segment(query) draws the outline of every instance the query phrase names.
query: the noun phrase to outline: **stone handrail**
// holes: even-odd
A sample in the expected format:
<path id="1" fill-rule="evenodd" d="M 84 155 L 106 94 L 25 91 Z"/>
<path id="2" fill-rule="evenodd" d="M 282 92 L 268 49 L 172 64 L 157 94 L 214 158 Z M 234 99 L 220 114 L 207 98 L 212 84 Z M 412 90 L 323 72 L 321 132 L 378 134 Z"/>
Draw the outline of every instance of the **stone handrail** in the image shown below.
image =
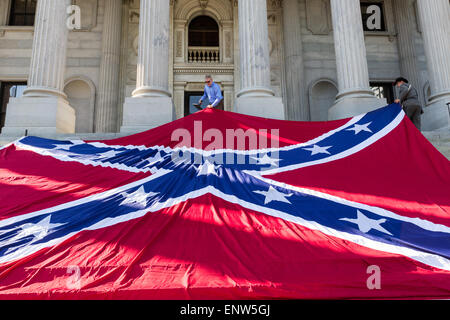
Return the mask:
<path id="1" fill-rule="evenodd" d="M 188 47 L 188 62 L 191 63 L 219 63 L 220 61 L 220 48 L 218 47 L 200 47 L 194 46 L 196 47 Z"/>

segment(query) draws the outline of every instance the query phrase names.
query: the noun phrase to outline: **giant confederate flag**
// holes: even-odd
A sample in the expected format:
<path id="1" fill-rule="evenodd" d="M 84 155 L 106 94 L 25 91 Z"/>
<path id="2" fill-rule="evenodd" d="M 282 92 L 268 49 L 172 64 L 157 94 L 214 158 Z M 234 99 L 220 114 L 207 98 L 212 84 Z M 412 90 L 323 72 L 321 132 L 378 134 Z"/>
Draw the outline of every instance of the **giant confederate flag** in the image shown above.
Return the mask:
<path id="1" fill-rule="evenodd" d="M 217 299 L 314 298 L 450 298 L 450 163 L 416 129 L 397 104 L 349 119 L 316 123 L 272 120 L 215 110 L 205 110 L 143 133 L 108 141 L 58 141 L 26 136 L 0 150 L 0 299 Z"/>

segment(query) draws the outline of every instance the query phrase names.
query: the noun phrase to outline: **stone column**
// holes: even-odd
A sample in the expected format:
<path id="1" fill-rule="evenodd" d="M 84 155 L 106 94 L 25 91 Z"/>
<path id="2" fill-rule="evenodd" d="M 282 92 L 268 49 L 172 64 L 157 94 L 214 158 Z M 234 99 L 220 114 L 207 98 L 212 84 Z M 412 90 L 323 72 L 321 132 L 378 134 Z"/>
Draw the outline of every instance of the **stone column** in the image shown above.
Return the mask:
<path id="1" fill-rule="evenodd" d="M 123 118 L 123 124 L 121 128 L 121 132 L 134 132 L 143 131 L 163 124 L 174 120 L 174 108 L 169 89 L 169 45 L 170 1 L 166 0 L 140 0 L 140 7 L 139 36 L 139 44 L 137 68 L 137 79 L 136 88 L 133 92 L 131 98 L 127 98 L 124 105 Z"/>
<path id="2" fill-rule="evenodd" d="M 310 120 L 310 115 L 307 102 L 306 87 L 304 80 L 304 73 L 303 50 L 300 20 L 300 14 L 298 0 L 284 0 L 282 5 L 283 7 L 283 23 L 284 45 L 285 60 L 286 90 L 287 116 L 288 120 L 306 121 Z"/>
<path id="3" fill-rule="evenodd" d="M 450 126 L 450 121 L 447 103 L 450 103 L 450 42 L 449 38 L 450 32 L 450 5 L 448 0 L 418 0 L 417 2 L 423 36 L 432 96 L 423 116 L 423 130 L 428 131 Z"/>
<path id="4" fill-rule="evenodd" d="M 419 67 L 419 63 L 417 55 L 416 44 L 417 28 L 415 16 L 414 1 L 412 0 L 397 0 L 393 2 L 396 25 L 398 34 L 397 37 L 398 47 L 400 58 L 400 64 L 401 76 L 407 78 L 412 85 L 416 88 L 420 96 L 420 100 L 424 103 L 423 95 L 423 91 L 422 89 L 424 84 L 421 80 Z"/>
<path id="5" fill-rule="evenodd" d="M 37 6 L 31 63 L 27 89 L 24 92 L 24 97 L 11 99 L 7 108 L 5 127 L 1 133 L 8 135 L 23 135 L 27 129 L 28 134 L 39 135 L 61 133 L 73 133 L 75 129 L 75 111 L 66 100 L 66 96 L 63 92 L 66 61 L 68 30 L 66 23 L 67 16 L 66 9 L 70 4 L 70 0 L 55 1 L 51 0 L 39 0 Z"/>
<path id="6" fill-rule="evenodd" d="M 240 78 L 241 90 L 237 93 L 236 108 L 237 112 L 252 115 L 270 118 L 284 119 L 284 107 L 281 98 L 275 97 L 270 85 L 270 67 L 269 46 L 267 12 L 267 5 L 266 0 L 242 0 L 238 1 L 239 19 L 240 57 Z"/>
<path id="7" fill-rule="evenodd" d="M 121 43 L 120 68 L 119 75 L 119 91 L 117 107 L 117 117 L 115 133 L 119 131 L 122 124 L 123 114 L 123 107 L 125 100 L 126 94 L 128 63 L 129 43 L 128 45 L 129 29 L 129 13 L 130 5 L 129 1 L 122 1 L 122 10 Z"/>
<path id="8" fill-rule="evenodd" d="M 367 61 L 361 12 L 359 0 L 331 0 L 331 6 L 334 34 L 334 38 L 336 57 L 337 73 L 339 92 L 334 105 L 329 111 L 329 119 L 332 120 L 349 117 L 364 113 L 378 108 L 386 104 L 386 100 L 377 99 L 370 88 L 369 81 L 368 65 Z"/>
<path id="9" fill-rule="evenodd" d="M 117 109 L 119 93 L 120 53 L 121 55 L 121 31 L 122 9 L 122 0 L 109 0 L 105 2 L 105 8 L 103 29 L 102 42 L 102 55 L 99 76 L 99 86 L 95 116 L 95 132 L 116 132 L 117 128 L 116 124 L 118 111 Z"/>

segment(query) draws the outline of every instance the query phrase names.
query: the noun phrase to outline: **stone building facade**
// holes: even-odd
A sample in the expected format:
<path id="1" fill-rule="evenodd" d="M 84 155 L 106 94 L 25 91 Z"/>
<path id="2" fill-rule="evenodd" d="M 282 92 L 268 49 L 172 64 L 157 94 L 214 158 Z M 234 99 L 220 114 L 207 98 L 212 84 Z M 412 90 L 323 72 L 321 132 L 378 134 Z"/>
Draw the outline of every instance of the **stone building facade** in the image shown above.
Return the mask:
<path id="1" fill-rule="evenodd" d="M 0 0 L 0 72 L 2 113 L 1 126 L 2 136 L 40 135 L 129 133 L 142 131 L 187 115 L 203 90 L 205 74 L 211 74 L 223 90 L 226 110 L 266 117 L 291 120 L 318 121 L 348 117 L 385 105 L 393 100 L 392 81 L 402 74 L 419 90 L 424 107 L 423 126 L 424 131 L 442 130 L 449 127 L 450 76 L 450 5 L 448 0 L 75 0 Z M 74 29 L 67 26 L 76 12 L 80 9 L 81 24 Z"/>

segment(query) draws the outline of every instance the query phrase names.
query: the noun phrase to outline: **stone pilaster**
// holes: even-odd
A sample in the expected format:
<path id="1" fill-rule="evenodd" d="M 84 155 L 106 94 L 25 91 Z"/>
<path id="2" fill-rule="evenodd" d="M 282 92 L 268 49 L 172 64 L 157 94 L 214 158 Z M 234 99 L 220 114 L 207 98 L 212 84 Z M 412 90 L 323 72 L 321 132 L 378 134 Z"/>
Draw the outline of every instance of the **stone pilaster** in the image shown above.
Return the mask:
<path id="1" fill-rule="evenodd" d="M 284 108 L 281 98 L 275 97 L 270 85 L 270 64 L 267 13 L 267 5 L 266 0 L 240 0 L 238 3 L 239 19 L 240 59 L 240 80 L 241 90 L 237 93 L 236 108 L 237 112 L 246 114 L 272 118 L 284 119 Z"/>
<path id="2" fill-rule="evenodd" d="M 416 44 L 417 26 L 413 18 L 415 15 L 414 0 L 397 0 L 393 2 L 396 25 L 398 34 L 397 38 L 400 61 L 401 76 L 406 77 L 417 90 L 420 96 L 420 100 L 424 103 L 423 92 L 422 88 L 424 84 L 421 79 L 418 63 L 419 63 L 417 55 Z"/>
<path id="3" fill-rule="evenodd" d="M 146 130 L 174 120 L 174 107 L 169 90 L 169 44 L 170 2 L 167 0 L 140 0 L 139 42 L 136 89 L 132 92 L 132 97 L 125 100 L 123 115 L 123 123 L 121 128 L 121 132 L 136 132 Z"/>
<path id="4" fill-rule="evenodd" d="M 120 57 L 121 51 L 121 32 L 122 4 L 122 0 L 110 0 L 105 2 L 105 8 L 103 29 L 102 42 L 102 57 L 100 66 L 99 81 L 99 87 L 97 99 L 97 103 L 95 117 L 95 132 L 116 132 L 116 127 L 117 115 L 118 111 L 117 109 L 119 90 Z"/>
<path id="5" fill-rule="evenodd" d="M 425 113 L 423 117 L 423 127 L 424 131 L 437 129 L 450 126 L 450 118 L 447 103 L 450 103 L 450 43 L 449 39 L 450 29 L 450 5 L 448 0 L 418 0 L 417 2 L 423 36 L 432 96 L 431 96 L 429 105 L 425 109 Z"/>
<path id="6" fill-rule="evenodd" d="M 75 111 L 66 100 L 66 96 L 63 92 L 66 61 L 67 42 L 68 30 L 66 23 L 67 14 L 66 9 L 71 0 L 54 1 L 50 0 L 39 0 L 37 4 L 34 38 L 28 83 L 28 87 L 24 91 L 23 97 L 11 99 L 8 104 L 5 125 L 2 131 L 2 135 L 24 135 L 25 133 L 33 135 L 40 135 L 60 133 L 73 133 L 75 129 Z"/>
<path id="7" fill-rule="evenodd" d="M 129 11 L 130 7 L 128 1 L 122 1 L 122 16 L 121 39 L 121 54 L 120 58 L 119 85 L 118 103 L 117 110 L 116 132 L 119 131 L 122 123 L 123 115 L 123 107 L 125 100 L 126 96 L 127 77 L 128 59 L 128 54 L 129 46 L 128 42 L 129 30 Z"/>
<path id="8" fill-rule="evenodd" d="M 287 116 L 288 120 L 306 121 L 310 120 L 310 115 L 307 102 L 306 87 L 304 80 L 303 46 L 302 41 L 300 19 L 300 14 L 298 0 L 284 0 L 282 4 L 283 8 L 283 27 L 284 43 L 285 63 Z"/>
<path id="9" fill-rule="evenodd" d="M 360 6 L 360 0 L 331 0 L 331 8 L 333 24 L 337 72 L 339 91 L 336 102 L 329 112 L 329 117 L 331 120 L 348 117 L 367 112 L 386 104 L 385 100 L 377 99 L 370 88 L 369 81 L 368 65 L 366 55 L 366 51 Z"/>

